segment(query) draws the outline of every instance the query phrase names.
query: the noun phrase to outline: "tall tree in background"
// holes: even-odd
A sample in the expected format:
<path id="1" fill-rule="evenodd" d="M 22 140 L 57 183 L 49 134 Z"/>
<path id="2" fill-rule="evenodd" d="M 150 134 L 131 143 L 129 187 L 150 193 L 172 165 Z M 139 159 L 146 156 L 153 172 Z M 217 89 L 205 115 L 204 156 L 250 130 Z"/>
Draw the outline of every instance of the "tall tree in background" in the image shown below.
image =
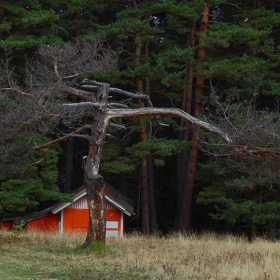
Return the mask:
<path id="1" fill-rule="evenodd" d="M 189 131 L 184 131 L 182 139 L 192 141 L 189 151 L 179 154 L 178 165 L 178 200 L 175 221 L 175 229 L 181 232 L 188 232 L 190 227 L 191 209 L 193 197 L 194 177 L 196 169 L 196 165 L 198 152 L 198 139 L 193 130 Z M 186 67 L 185 79 L 188 81 L 188 90 L 184 90 L 183 95 L 182 109 L 183 109 L 190 114 L 197 116 L 202 113 L 202 98 L 204 87 L 204 78 L 198 75 L 194 81 L 193 69 L 191 63 L 187 62 Z M 200 22 L 200 32 L 206 35 L 208 28 L 208 20 L 210 8 L 209 6 L 205 6 Z M 190 30 L 188 36 L 187 47 L 194 48 L 196 43 L 194 39 L 196 23 L 194 20 L 189 22 Z M 198 44 L 198 64 L 205 56 L 206 50 L 203 42 L 201 39 Z M 193 85 L 195 81 L 195 87 Z"/>

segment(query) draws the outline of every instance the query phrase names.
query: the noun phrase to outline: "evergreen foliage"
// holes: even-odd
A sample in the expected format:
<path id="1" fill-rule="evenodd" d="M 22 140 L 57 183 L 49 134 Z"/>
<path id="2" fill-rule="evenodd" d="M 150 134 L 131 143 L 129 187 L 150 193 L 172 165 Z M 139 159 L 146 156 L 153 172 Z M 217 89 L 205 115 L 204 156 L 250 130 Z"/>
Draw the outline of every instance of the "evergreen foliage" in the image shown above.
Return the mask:
<path id="1" fill-rule="evenodd" d="M 245 158 L 241 161 L 237 158 L 227 158 L 200 164 L 200 170 L 197 174 L 198 180 L 204 182 L 207 186 L 198 194 L 197 203 L 201 204 L 212 205 L 213 212 L 209 213 L 210 217 L 217 220 L 225 221 L 230 224 L 232 228 L 236 225 L 243 229 L 243 233 L 250 235 L 250 228 L 253 223 L 257 225 L 259 232 L 274 237 L 279 237 L 278 225 L 280 221 L 279 208 L 280 210 L 279 193 L 279 176 L 277 171 L 278 166 L 268 160 L 255 160 L 251 158 Z"/>
<path id="2" fill-rule="evenodd" d="M 56 183 L 58 175 L 57 162 L 58 164 L 58 156 L 61 151 L 59 146 L 54 146 L 49 149 L 46 160 L 41 165 L 31 167 L 27 173 L 25 173 L 29 165 L 43 158 L 43 154 L 36 151 L 27 152 L 29 148 L 26 137 L 22 137 L 12 143 L 10 146 L 6 146 L 6 153 L 1 156 L 1 162 L 0 201 L 0 213 L 1 217 L 12 217 L 21 216 L 35 211 L 40 209 L 40 202 L 47 201 L 70 201 L 71 197 L 72 196 L 61 193 Z M 33 140 L 39 143 L 44 143 L 50 139 L 41 135 L 36 135 Z"/>
<path id="3" fill-rule="evenodd" d="M 108 173 L 128 173 L 135 172 L 140 159 L 149 156 L 153 155 L 153 158 L 155 166 L 163 166 L 165 163 L 165 157 L 169 157 L 183 150 L 187 150 L 190 143 L 184 141 L 180 141 L 176 139 L 170 140 L 163 138 L 157 139 L 150 139 L 144 142 L 139 142 L 129 147 L 125 147 L 117 146 L 116 143 L 112 143 L 106 146 L 103 153 L 102 160 L 101 171 Z"/>

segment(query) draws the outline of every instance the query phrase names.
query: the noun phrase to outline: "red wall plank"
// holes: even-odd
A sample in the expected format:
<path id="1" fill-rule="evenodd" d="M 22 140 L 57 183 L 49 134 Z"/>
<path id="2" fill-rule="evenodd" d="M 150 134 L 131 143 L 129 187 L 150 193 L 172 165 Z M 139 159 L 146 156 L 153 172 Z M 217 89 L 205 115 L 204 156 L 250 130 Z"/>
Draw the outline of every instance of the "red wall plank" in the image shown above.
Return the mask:
<path id="1" fill-rule="evenodd" d="M 29 221 L 28 221 L 27 225 L 27 229 L 46 231 L 51 232 L 55 232 L 58 230 L 58 226 L 59 220 L 58 215 L 48 215 L 43 217 Z"/>
<path id="2" fill-rule="evenodd" d="M 11 221 L 7 221 L 5 222 L 0 222 L 0 231 L 1 229 L 12 230 L 12 228 L 13 222 Z"/>

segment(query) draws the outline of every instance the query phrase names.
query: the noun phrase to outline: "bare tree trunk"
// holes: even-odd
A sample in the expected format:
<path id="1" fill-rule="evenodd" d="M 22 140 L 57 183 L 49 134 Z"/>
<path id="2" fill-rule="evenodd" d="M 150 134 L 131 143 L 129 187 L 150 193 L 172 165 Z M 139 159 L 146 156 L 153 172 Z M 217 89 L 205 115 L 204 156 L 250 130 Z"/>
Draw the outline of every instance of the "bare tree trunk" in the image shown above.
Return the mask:
<path id="1" fill-rule="evenodd" d="M 189 152 L 183 152 L 181 156 L 178 160 L 179 175 L 178 182 L 177 206 L 174 226 L 175 230 L 185 233 L 189 231 L 191 216 L 191 210 L 193 194 L 194 180 L 198 150 L 198 140 L 195 133 L 188 134 L 187 130 L 181 138 L 185 140 L 194 140 L 190 148 Z M 183 102 L 182 108 L 190 114 L 192 111 L 192 107 L 194 107 L 194 111 L 192 115 L 195 116 L 203 111 L 199 100 L 203 93 L 204 81 L 202 77 L 196 77 L 196 95 L 192 92 L 193 76 L 193 71 L 190 65 L 186 65 L 186 74 L 185 79 L 188 80 L 190 87 L 184 94 Z M 207 34 L 207 26 L 209 11 L 208 5 L 204 10 L 201 20 L 200 32 Z M 188 41 L 191 46 L 195 44 L 194 40 L 195 22 L 191 22 L 189 27 L 191 27 Z M 199 43 L 200 46 L 198 52 L 199 60 L 205 56 L 206 50 L 201 40 Z"/>
<path id="2" fill-rule="evenodd" d="M 87 197 L 89 212 L 89 223 L 87 235 L 86 239 L 83 245 L 84 249 L 88 246 L 94 241 L 105 242 L 106 232 L 106 218 L 105 191 L 105 184 L 101 176 L 97 176 L 94 178 L 85 180 L 85 184 L 87 192 Z"/>
<path id="3" fill-rule="evenodd" d="M 89 211 L 89 225 L 86 240 L 82 247 L 87 247 L 93 241 L 98 241 L 105 242 L 106 230 L 106 212 L 104 191 L 105 185 L 103 179 L 99 174 L 99 166 L 101 159 L 103 146 L 109 121 L 107 114 L 107 100 L 109 92 L 109 84 L 103 84 L 98 86 L 98 96 L 101 96 L 100 106 L 97 110 L 92 127 L 91 135 L 89 141 L 89 152 L 84 169 L 85 175 L 85 182 Z"/>

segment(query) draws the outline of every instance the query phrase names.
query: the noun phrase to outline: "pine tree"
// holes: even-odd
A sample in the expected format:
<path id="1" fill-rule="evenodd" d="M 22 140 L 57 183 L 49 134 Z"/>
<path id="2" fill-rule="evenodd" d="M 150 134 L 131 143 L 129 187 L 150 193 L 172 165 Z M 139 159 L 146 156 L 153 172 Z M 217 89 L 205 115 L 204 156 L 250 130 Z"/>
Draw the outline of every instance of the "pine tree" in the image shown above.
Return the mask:
<path id="1" fill-rule="evenodd" d="M 57 33 L 58 29 L 59 16 L 55 14 L 55 11 L 50 9 L 44 9 L 42 1 L 16 1 L 16 3 L 12 3 L 7 1 L 0 1 L 1 11 L 1 33 L 0 48 L 12 48 L 19 50 L 36 48 L 40 43 L 52 44 L 57 43 L 59 38 Z"/>
<path id="2" fill-rule="evenodd" d="M 0 178 L 0 213 L 1 217 L 13 217 L 26 215 L 40 209 L 40 204 L 44 203 L 49 206 L 54 202 L 61 201 L 70 201 L 72 195 L 65 195 L 61 193 L 56 183 L 58 176 L 58 170 L 57 166 L 58 160 L 58 156 L 61 151 L 58 145 L 51 148 L 48 152 L 48 156 L 44 162 L 42 160 L 42 154 L 34 150 L 29 153 L 26 152 L 30 147 L 26 145 L 29 135 L 24 135 L 16 140 L 5 146 L 5 153 L 1 153 Z M 51 139 L 38 134 L 32 139 L 38 143 L 43 143 Z M 42 165 L 27 167 L 32 162 L 37 162 L 42 161 Z"/>
<path id="3" fill-rule="evenodd" d="M 200 204 L 212 205 L 213 210 L 209 215 L 214 219 L 227 222 L 227 230 L 233 230 L 236 225 L 240 227 L 238 234 L 245 234 L 252 240 L 256 237 L 257 233 L 272 237 L 280 236 L 277 227 L 280 220 L 280 215 L 277 214 L 280 208 L 278 165 L 268 160 L 261 159 L 243 158 L 242 162 L 234 157 L 230 159 L 228 158 L 208 162 L 199 166 L 200 170 L 197 174 L 197 179 L 207 185 L 199 194 L 197 202 Z M 225 231 L 225 228 L 220 229 Z"/>
<path id="4" fill-rule="evenodd" d="M 251 120 L 243 114 L 250 109 L 255 115 L 260 114 L 261 118 L 269 121 L 277 108 L 275 105 L 279 94 L 279 77 L 275 74 L 279 70 L 278 39 L 275 31 L 280 26 L 279 15 L 273 8 L 278 8 L 271 3 L 267 4 L 260 1 L 248 1 L 247 6 L 235 6 L 224 4 L 214 8 L 213 13 L 217 15 L 215 19 L 216 23 L 210 26 L 208 35 L 201 35 L 209 51 L 202 63 L 198 65 L 197 72 L 210 81 L 210 97 L 207 109 L 208 114 L 212 119 L 221 116 L 226 119 L 226 115 L 221 115 L 221 106 L 216 107 L 211 105 L 211 98 L 227 105 L 226 113 L 231 119 L 232 124 L 239 128 Z M 271 193 L 270 189 L 273 185 L 277 190 L 278 180 L 277 175 L 278 169 L 277 164 L 270 161 L 259 161 L 253 157 L 248 156 L 232 160 L 229 158 L 221 161 L 219 170 L 223 164 L 229 169 L 224 172 L 230 177 L 212 178 L 210 187 L 205 187 L 204 191 L 199 195 L 199 202 L 206 203 L 213 203 L 217 209 L 212 216 L 218 219 L 227 220 L 234 224 L 239 221 L 247 228 L 249 237 L 253 240 L 258 231 L 267 231 L 266 234 L 276 234 L 272 227 L 278 222 L 278 216 L 273 213 L 279 208 L 277 191 Z M 248 129 L 247 133 L 248 144 L 257 139 Z M 270 140 L 266 139 L 262 144 L 264 148 L 268 146 Z M 247 146 L 244 138 L 242 145 Z M 238 114 L 238 109 L 243 108 Z M 227 164 L 228 160 L 232 165 Z M 202 167 L 201 172 L 206 168 Z"/>

